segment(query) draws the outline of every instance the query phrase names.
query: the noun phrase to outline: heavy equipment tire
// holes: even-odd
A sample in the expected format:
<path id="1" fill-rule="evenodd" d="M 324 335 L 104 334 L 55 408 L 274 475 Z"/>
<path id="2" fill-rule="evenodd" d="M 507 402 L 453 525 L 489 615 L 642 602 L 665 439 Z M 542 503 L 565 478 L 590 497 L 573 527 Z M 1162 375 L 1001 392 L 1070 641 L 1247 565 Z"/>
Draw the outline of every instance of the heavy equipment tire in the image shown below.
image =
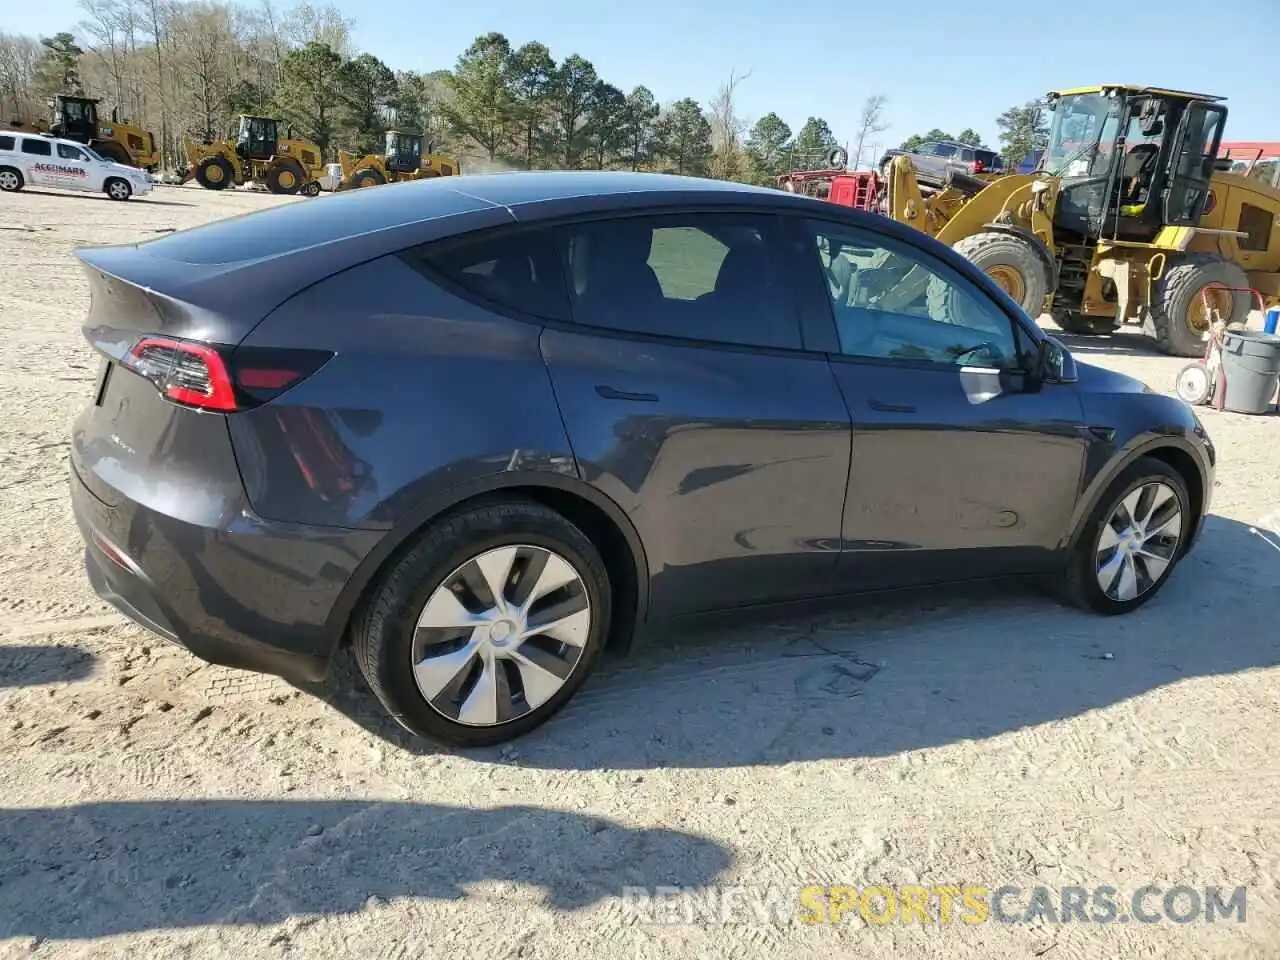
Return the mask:
<path id="1" fill-rule="evenodd" d="M 1209 284 L 1218 284 L 1228 287 L 1249 287 L 1247 276 L 1240 266 L 1213 254 L 1193 253 L 1177 255 L 1153 290 L 1150 313 L 1158 347 L 1166 354 L 1191 358 L 1203 356 L 1205 347 L 1202 335 L 1208 328 L 1200 293 Z M 1245 323 L 1252 304 L 1250 294 L 1230 294 L 1233 301 L 1228 323 Z M 1223 293 L 1212 298 L 1223 302 L 1229 294 Z"/>
<path id="2" fill-rule="evenodd" d="M 291 163 L 280 163 L 269 168 L 265 175 L 264 180 L 269 192 L 279 195 L 293 195 L 298 193 L 306 181 L 297 166 Z"/>
<path id="3" fill-rule="evenodd" d="M 1112 333 L 1120 326 L 1113 318 L 1097 317 L 1091 317 L 1068 311 L 1060 310 L 1053 310 L 1052 316 L 1055 323 L 1066 333 L 1076 335 L 1104 335 Z"/>
<path id="4" fill-rule="evenodd" d="M 5 166 L 0 168 L 0 191 L 9 192 L 16 192 L 22 189 L 25 182 L 22 174 L 17 168 Z"/>
<path id="5" fill-rule="evenodd" d="M 523 499 L 505 499 L 474 506 L 432 522 L 376 584 L 353 622 L 353 655 L 376 697 L 400 724 L 417 735 L 456 747 L 490 746 L 525 734 L 549 719 L 577 692 L 602 652 L 611 621 L 611 586 L 608 572 L 594 544 L 580 529 L 551 508 Z M 538 631 L 545 618 L 563 625 L 553 633 Z M 558 583 L 557 587 L 534 595 L 533 589 Z M 472 697 L 487 690 L 492 700 Z"/>
<path id="6" fill-rule="evenodd" d="M 134 165 L 132 157 L 124 147 L 115 141 L 107 140 L 92 145 L 92 149 L 106 160 L 130 166 Z"/>
<path id="7" fill-rule="evenodd" d="M 1155 457 L 1141 457 L 1123 470 L 1106 491 L 1088 518 L 1070 553 L 1058 591 L 1066 603 L 1106 615 L 1130 613 L 1154 597 L 1164 585 L 1185 553 L 1197 521 L 1184 477 L 1176 469 Z M 1126 597 L 1118 575 L 1127 572 L 1142 592 Z M 1127 560 L 1121 559 L 1129 542 L 1135 543 Z M 1102 570 L 1114 561 L 1120 561 L 1114 570 Z M 1128 499 L 1135 510 L 1120 507 Z M 1102 581 L 1108 579 L 1111 590 L 1104 588 Z M 1128 571 L 1119 569 L 1127 563 Z"/>
<path id="8" fill-rule="evenodd" d="M 195 178 L 202 188 L 213 190 L 220 190 L 228 188 L 234 184 L 234 169 L 229 161 L 225 157 L 219 156 L 211 156 L 202 160 L 195 169 Z"/>
<path id="9" fill-rule="evenodd" d="M 352 179 L 352 187 L 357 188 L 380 185 L 385 183 L 385 179 L 378 171 L 370 169 L 365 169 L 356 173 Z"/>
<path id="10" fill-rule="evenodd" d="M 953 248 L 994 280 L 1033 320 L 1042 313 L 1049 282 L 1049 267 L 1029 240 L 1012 233 L 988 231 L 966 237 L 954 244 Z M 937 316 L 935 308 L 945 308 L 954 291 L 953 287 L 938 278 L 930 281 L 929 302 L 931 316 Z"/>

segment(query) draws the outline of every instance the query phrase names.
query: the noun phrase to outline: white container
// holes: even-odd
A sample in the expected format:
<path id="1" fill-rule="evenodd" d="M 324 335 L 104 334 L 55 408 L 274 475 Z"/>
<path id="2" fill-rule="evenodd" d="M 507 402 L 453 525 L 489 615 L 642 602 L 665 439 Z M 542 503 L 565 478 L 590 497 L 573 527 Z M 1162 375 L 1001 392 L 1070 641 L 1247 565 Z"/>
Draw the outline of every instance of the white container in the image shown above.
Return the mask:
<path id="1" fill-rule="evenodd" d="M 331 192 L 337 189 L 342 177 L 342 168 L 340 163 L 330 163 L 326 165 L 326 172 L 317 180 L 322 190 Z"/>

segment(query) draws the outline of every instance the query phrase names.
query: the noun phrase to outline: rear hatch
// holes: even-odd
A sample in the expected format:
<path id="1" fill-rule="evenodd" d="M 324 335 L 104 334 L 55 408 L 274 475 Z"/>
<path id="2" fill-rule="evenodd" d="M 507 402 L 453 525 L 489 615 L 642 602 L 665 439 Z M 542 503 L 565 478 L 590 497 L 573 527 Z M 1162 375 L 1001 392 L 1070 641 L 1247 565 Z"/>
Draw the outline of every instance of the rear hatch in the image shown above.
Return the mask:
<path id="1" fill-rule="evenodd" d="M 319 368 L 330 355 L 317 351 L 244 350 L 237 347 L 262 317 L 255 312 L 238 318 L 197 305 L 184 297 L 197 292 L 221 268 L 196 269 L 184 264 L 181 283 L 174 283 L 172 267 L 130 246 L 77 251 L 87 270 L 92 301 L 83 332 L 101 359 L 91 404 L 76 421 L 72 437 L 72 464 L 77 475 L 98 500 L 115 507 L 125 498 L 191 522 L 210 523 L 238 504 L 243 494 L 224 415 L 261 404 Z"/>

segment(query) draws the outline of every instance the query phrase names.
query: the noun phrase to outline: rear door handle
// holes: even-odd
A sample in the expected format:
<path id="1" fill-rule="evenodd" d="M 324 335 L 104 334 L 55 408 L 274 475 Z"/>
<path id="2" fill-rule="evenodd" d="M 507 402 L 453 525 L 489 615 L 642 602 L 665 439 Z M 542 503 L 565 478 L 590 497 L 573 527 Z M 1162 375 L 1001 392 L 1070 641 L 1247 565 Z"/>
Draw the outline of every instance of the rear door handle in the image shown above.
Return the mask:
<path id="1" fill-rule="evenodd" d="M 598 385 L 594 388 L 598 395 L 605 399 L 622 400 L 641 402 L 656 402 L 660 399 L 656 393 L 622 391 L 606 385 Z"/>
<path id="2" fill-rule="evenodd" d="M 896 404 L 883 402 L 873 399 L 869 401 L 869 406 L 874 410 L 883 412 L 904 413 L 912 413 L 916 412 L 916 407 L 912 405 Z"/>

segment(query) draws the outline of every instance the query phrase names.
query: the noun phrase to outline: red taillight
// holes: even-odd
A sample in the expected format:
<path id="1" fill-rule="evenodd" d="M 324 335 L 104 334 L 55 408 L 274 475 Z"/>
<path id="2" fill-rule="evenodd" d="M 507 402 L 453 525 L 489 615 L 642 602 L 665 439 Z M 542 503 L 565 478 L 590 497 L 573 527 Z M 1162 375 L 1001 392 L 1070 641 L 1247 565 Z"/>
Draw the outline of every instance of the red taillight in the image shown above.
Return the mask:
<path id="1" fill-rule="evenodd" d="M 124 358 L 125 366 L 152 382 L 169 401 L 197 409 L 220 412 L 233 412 L 254 407 L 270 400 L 312 374 L 333 356 L 332 352 L 300 349 L 244 348 L 230 349 L 160 337 L 142 337 Z"/>
<path id="2" fill-rule="evenodd" d="M 975 174 L 985 172 L 985 164 L 980 160 L 975 160 L 970 164 L 972 173 Z"/>
<path id="3" fill-rule="evenodd" d="M 176 403 L 201 409 L 225 412 L 237 410 L 237 403 L 234 388 L 223 357 L 211 347 L 163 338 L 145 337 L 137 342 L 128 354 L 126 365 L 135 372 L 152 381 L 166 398 Z"/>

